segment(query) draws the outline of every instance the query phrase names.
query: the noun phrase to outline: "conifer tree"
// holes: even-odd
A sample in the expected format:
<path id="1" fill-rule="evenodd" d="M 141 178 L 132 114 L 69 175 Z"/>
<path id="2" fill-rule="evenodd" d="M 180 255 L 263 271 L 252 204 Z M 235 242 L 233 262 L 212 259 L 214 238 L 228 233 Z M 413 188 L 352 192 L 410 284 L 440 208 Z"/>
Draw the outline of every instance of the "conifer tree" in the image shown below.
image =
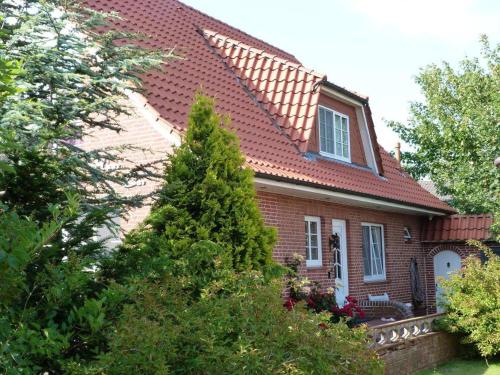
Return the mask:
<path id="1" fill-rule="evenodd" d="M 159 65 L 167 54 L 160 52 L 141 49 L 133 40 L 138 36 L 116 31 L 106 31 L 107 22 L 117 20 L 117 16 L 85 8 L 80 1 L 64 0 L 2 0 L 0 4 L 0 70 L 14 70 L 8 74 L 0 74 L 0 285 L 2 291 L 0 301 L 0 373 L 64 373 L 65 364 L 72 360 L 84 363 L 106 348 L 104 331 L 111 326 L 109 317 L 116 309 L 109 306 L 110 299 L 102 296 L 108 289 L 98 278 L 97 270 L 104 251 L 102 242 L 94 239 L 95 230 L 130 205 L 140 204 L 141 197 L 124 197 L 117 194 L 114 187 L 128 182 L 135 172 L 127 169 L 107 170 L 104 166 L 110 162 L 120 163 L 119 149 L 85 150 L 77 142 L 87 134 L 97 129 L 121 130 L 119 116 L 127 113 L 125 90 L 137 90 L 140 85 L 139 73 Z"/>
<path id="2" fill-rule="evenodd" d="M 275 240 L 275 230 L 265 226 L 255 199 L 255 191 L 253 183 L 253 172 L 244 165 L 245 161 L 240 151 L 238 138 L 229 128 L 229 121 L 220 117 L 215 111 L 213 100 L 198 93 L 189 116 L 188 127 L 183 143 L 167 160 L 164 182 L 159 197 L 143 227 L 130 236 L 125 247 L 133 251 L 141 248 L 148 257 L 156 257 L 167 249 L 169 258 L 180 259 L 198 242 L 208 240 L 220 246 L 229 255 L 231 268 L 236 271 L 263 270 L 272 263 L 272 251 Z M 136 258 L 133 263 L 141 263 Z"/>

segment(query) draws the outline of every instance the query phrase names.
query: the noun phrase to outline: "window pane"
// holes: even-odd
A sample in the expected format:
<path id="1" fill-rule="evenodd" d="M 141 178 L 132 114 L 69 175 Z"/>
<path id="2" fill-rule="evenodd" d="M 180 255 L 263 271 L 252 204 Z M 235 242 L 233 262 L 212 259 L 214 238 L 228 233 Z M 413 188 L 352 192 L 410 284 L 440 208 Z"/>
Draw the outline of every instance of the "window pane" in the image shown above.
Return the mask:
<path id="1" fill-rule="evenodd" d="M 371 227 L 373 246 L 374 262 L 375 274 L 379 275 L 383 275 L 384 271 L 383 270 L 383 264 L 382 259 L 383 255 L 382 246 L 381 227 L 372 226 L 374 227 Z"/>
<path id="2" fill-rule="evenodd" d="M 310 233 L 313 234 L 317 234 L 317 223 L 314 221 L 310 221 Z"/>
<path id="3" fill-rule="evenodd" d="M 347 144 L 343 144 L 343 154 L 342 156 L 347 158 L 349 157 L 348 150 L 348 146 Z"/>
<path id="4" fill-rule="evenodd" d="M 335 115 L 335 129 L 339 131 L 341 130 L 341 117 L 339 115 Z"/>
<path id="5" fill-rule="evenodd" d="M 310 260 L 316 260 L 320 259 L 318 257 L 318 248 L 316 247 L 311 247 L 311 256 Z"/>
<path id="6" fill-rule="evenodd" d="M 372 275 L 371 268 L 371 253 L 370 234 L 369 227 L 367 226 L 363 226 L 362 229 L 362 236 L 363 252 L 364 268 L 364 272 L 365 276 L 370 276 Z"/>
<path id="7" fill-rule="evenodd" d="M 342 118 L 342 130 L 345 132 L 347 132 L 347 118 Z"/>
<path id="8" fill-rule="evenodd" d="M 318 245 L 318 236 L 314 234 L 315 235 L 311 235 L 310 240 L 310 246 L 313 247 L 317 247 Z"/>
<path id="9" fill-rule="evenodd" d="M 334 143 L 333 138 L 333 116 L 332 112 L 327 112 L 326 136 L 326 152 L 334 154 L 333 147 Z"/>
<path id="10" fill-rule="evenodd" d="M 340 142 L 336 142 L 336 155 L 341 156 L 342 156 L 342 144 Z"/>
<path id="11" fill-rule="evenodd" d="M 324 109 L 320 107 L 319 111 L 319 115 L 320 133 L 320 150 L 325 152 L 326 148 L 326 140 L 325 136 L 326 128 L 325 130 L 326 124 L 326 114 Z"/>

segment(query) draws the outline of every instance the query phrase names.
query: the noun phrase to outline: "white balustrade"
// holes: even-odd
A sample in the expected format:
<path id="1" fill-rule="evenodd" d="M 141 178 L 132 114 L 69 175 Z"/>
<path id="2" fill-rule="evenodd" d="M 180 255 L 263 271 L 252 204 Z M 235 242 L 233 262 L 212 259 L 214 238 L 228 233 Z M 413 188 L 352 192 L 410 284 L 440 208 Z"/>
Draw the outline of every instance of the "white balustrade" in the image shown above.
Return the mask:
<path id="1" fill-rule="evenodd" d="M 373 341 L 371 347 L 378 349 L 383 347 L 400 343 L 404 341 L 428 334 L 433 332 L 433 322 L 437 319 L 441 318 L 446 314 L 441 313 L 412 318 L 384 324 L 376 326 L 369 327 L 370 336 Z"/>

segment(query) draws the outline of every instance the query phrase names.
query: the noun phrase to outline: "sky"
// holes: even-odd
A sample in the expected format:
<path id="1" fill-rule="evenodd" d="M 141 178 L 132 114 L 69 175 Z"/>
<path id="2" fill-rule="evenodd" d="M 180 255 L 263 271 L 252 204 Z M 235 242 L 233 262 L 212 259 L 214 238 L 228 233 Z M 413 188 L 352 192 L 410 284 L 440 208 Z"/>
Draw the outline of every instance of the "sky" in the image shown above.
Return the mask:
<path id="1" fill-rule="evenodd" d="M 449 62 L 455 65 L 466 56 L 478 56 L 480 49 L 479 38 L 482 33 L 488 35 L 491 43 L 500 43 L 500 0 L 338 0 L 255 0 L 247 1 L 225 0 L 182 0 L 183 2 L 292 54 L 306 67 L 327 75 L 329 81 L 368 96 L 376 127 L 379 143 L 388 150 L 393 150 L 399 138 L 385 124 L 385 120 L 406 121 L 410 102 L 423 99 L 414 79 L 420 69 L 431 63 Z"/>

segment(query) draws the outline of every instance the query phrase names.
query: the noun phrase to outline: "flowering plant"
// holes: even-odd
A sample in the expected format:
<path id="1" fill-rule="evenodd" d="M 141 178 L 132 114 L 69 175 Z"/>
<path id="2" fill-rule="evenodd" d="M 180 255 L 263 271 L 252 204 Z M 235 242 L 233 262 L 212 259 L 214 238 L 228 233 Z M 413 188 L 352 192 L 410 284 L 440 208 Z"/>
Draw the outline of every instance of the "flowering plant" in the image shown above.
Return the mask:
<path id="1" fill-rule="evenodd" d="M 288 284 L 290 288 L 289 296 L 284 305 L 285 309 L 292 310 L 299 301 L 304 301 L 307 309 L 316 313 L 327 312 L 331 314 L 330 321 L 335 324 L 342 319 L 346 319 L 348 326 L 355 326 L 360 320 L 365 318 L 365 314 L 358 305 L 356 299 L 350 295 L 346 297 L 347 303 L 340 307 L 338 306 L 335 295 L 335 289 L 330 287 L 325 292 L 321 287 L 320 283 L 311 281 L 306 278 L 294 274 L 290 279 Z M 287 263 L 296 272 L 303 259 L 300 255 L 294 254 L 293 259 Z"/>
<path id="2" fill-rule="evenodd" d="M 354 325 L 360 320 L 365 318 L 366 315 L 364 311 L 359 307 L 355 298 L 351 296 L 347 296 L 346 299 L 347 303 L 343 305 L 340 309 L 338 305 L 333 307 L 331 311 L 332 313 L 332 322 L 337 322 L 343 317 L 348 319 L 349 324 Z"/>

